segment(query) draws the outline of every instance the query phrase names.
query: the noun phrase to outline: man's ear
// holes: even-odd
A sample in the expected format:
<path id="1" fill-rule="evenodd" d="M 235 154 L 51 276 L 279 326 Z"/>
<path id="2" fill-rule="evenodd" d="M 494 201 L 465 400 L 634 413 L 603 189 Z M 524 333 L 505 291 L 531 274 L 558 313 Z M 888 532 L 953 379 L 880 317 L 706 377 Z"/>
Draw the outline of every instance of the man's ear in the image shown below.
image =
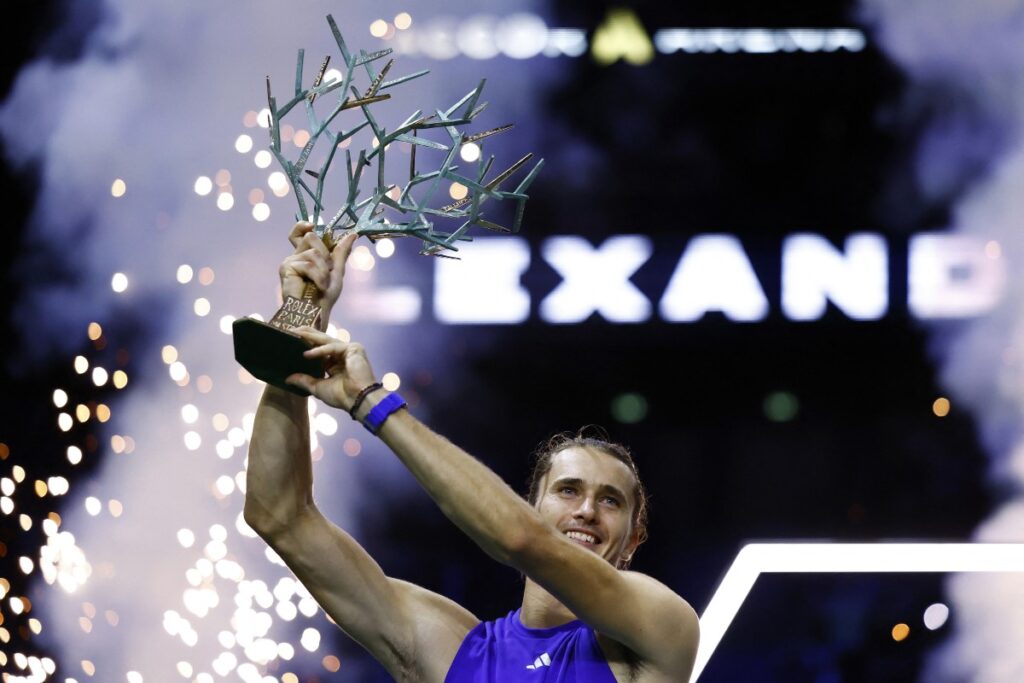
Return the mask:
<path id="1" fill-rule="evenodd" d="M 616 567 L 623 570 L 628 567 L 637 548 L 640 542 L 640 535 L 638 529 L 631 532 L 628 542 L 620 553 Z"/>

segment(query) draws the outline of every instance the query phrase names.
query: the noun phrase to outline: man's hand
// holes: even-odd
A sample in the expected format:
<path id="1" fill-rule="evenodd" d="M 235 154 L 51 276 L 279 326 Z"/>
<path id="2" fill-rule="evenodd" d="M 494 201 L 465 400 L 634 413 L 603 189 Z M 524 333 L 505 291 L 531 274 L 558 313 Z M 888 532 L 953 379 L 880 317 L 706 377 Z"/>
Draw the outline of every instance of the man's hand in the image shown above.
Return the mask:
<path id="1" fill-rule="evenodd" d="M 286 379 L 288 383 L 302 388 L 328 405 L 348 411 L 361 391 L 377 381 L 362 344 L 344 342 L 310 327 L 303 327 L 290 330 L 307 341 L 313 347 L 303 353 L 306 358 L 320 358 L 323 362 L 327 378 L 317 378 L 302 374 L 293 374 Z"/>
<path id="2" fill-rule="evenodd" d="M 298 222 L 289 234 L 289 239 L 296 251 L 283 261 L 279 270 L 283 295 L 302 299 L 303 290 L 307 282 L 313 283 L 319 291 L 319 301 L 322 311 L 321 320 L 325 326 L 332 309 L 341 294 L 346 262 L 354 242 L 358 236 L 354 233 L 347 234 L 336 244 L 333 250 L 329 250 L 313 229 L 313 224 L 308 222 Z"/>

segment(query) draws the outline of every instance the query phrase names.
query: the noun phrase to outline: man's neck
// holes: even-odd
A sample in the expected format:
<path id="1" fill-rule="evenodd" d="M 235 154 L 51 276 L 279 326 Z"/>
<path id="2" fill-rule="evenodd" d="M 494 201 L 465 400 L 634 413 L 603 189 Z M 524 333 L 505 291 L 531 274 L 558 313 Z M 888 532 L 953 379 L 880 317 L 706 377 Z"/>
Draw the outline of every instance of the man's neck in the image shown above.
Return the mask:
<path id="1" fill-rule="evenodd" d="M 553 596 L 538 584 L 527 577 L 524 591 L 520 619 L 523 625 L 529 628 L 548 628 L 561 625 L 577 619 L 573 613 Z"/>

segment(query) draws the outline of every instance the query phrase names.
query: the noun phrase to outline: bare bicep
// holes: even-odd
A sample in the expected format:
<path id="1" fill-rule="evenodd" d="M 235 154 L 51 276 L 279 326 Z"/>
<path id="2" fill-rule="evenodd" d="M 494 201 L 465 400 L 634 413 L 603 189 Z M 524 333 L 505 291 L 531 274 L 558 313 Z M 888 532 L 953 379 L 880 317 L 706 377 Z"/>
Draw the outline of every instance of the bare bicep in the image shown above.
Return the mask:
<path id="1" fill-rule="evenodd" d="M 453 601 L 414 584 L 388 577 L 377 563 L 353 537 L 329 521 L 316 510 L 293 527 L 289 537 L 274 545 L 276 550 L 318 603 L 343 631 L 368 651 L 398 680 L 410 678 L 441 681 L 465 635 L 478 621 L 473 615 Z"/>

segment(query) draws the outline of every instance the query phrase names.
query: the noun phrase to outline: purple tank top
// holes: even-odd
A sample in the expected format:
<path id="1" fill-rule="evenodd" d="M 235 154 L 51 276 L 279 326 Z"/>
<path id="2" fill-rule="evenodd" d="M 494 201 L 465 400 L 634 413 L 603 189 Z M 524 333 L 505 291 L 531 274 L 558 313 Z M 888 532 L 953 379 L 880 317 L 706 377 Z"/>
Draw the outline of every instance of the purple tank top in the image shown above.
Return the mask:
<path id="1" fill-rule="evenodd" d="M 514 682 L 573 683 L 616 683 L 613 675 L 592 629 L 578 620 L 551 628 L 533 629 L 525 627 L 520 620 L 520 609 L 502 618 L 489 622 L 482 622 L 469 632 L 460 647 L 445 679 L 446 683 L 510 683 Z"/>

